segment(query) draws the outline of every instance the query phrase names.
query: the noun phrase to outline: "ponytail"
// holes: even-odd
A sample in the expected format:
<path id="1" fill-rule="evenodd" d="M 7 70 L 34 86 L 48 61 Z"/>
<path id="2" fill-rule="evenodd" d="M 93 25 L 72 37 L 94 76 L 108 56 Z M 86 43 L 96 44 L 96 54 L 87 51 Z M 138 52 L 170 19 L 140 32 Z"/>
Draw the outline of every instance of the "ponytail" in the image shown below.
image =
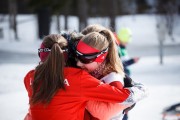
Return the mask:
<path id="1" fill-rule="evenodd" d="M 58 44 L 59 43 L 56 43 L 52 46 L 51 51 L 46 62 L 47 66 L 47 70 L 46 75 L 47 75 L 49 76 L 46 76 L 50 78 L 48 79 L 52 81 L 49 81 L 49 83 L 52 82 L 52 89 L 54 86 L 56 90 L 57 89 L 61 88 L 65 89 L 64 84 L 64 71 L 63 73 L 65 65 L 65 60 L 64 56 L 63 51 Z"/>
<path id="2" fill-rule="evenodd" d="M 51 50 L 48 55 L 44 62 L 36 67 L 35 72 L 34 80 L 32 86 L 33 91 L 32 98 L 30 102 L 31 103 L 33 104 L 41 102 L 47 104 L 51 101 L 52 98 L 60 88 L 65 90 L 64 79 L 64 74 L 65 60 L 62 48 L 66 45 L 64 42 L 58 43 L 58 41 L 52 41 L 55 39 L 59 40 L 60 35 L 57 36 L 49 36 L 49 38 L 45 38 L 43 44 L 47 47 L 51 49 Z"/>

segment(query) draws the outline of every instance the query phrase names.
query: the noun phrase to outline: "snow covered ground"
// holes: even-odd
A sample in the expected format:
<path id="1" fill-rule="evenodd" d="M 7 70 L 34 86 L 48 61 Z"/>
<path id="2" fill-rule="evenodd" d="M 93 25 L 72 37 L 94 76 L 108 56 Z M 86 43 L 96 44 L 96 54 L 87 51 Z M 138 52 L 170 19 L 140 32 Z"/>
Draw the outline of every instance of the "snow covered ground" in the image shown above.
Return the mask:
<path id="1" fill-rule="evenodd" d="M 175 103 L 180 102 L 180 40 L 178 35 L 180 31 L 180 26 L 176 28 L 176 38 L 174 42 L 170 40 L 168 36 L 166 38 L 164 52 L 165 56 L 163 65 L 159 65 L 158 47 L 158 43 L 155 23 L 155 16 L 139 15 L 133 18 L 130 16 L 126 16 L 117 18 L 117 29 L 121 26 L 126 26 L 131 28 L 133 33 L 133 40 L 128 47 L 129 52 L 130 56 L 139 56 L 141 57 L 140 61 L 136 64 L 130 67 L 132 74 L 132 78 L 137 81 L 144 83 L 149 89 L 150 93 L 149 97 L 139 102 L 134 109 L 129 112 L 129 120 L 161 120 L 161 113 L 164 108 Z M 4 38 L 0 38 L 0 107 L 0 120 L 22 120 L 28 110 L 28 100 L 26 91 L 24 87 L 23 80 L 24 75 L 31 69 L 32 69 L 38 64 L 37 49 L 39 47 L 40 41 L 37 40 L 36 17 L 32 15 L 33 16 L 22 16 L 18 17 L 19 24 L 18 26 L 19 42 L 17 42 L 13 39 L 13 35 L 12 31 L 8 29 L 8 25 L 5 21 L 2 26 L 2 23 L 0 26 L 4 28 Z M 77 29 L 77 19 L 73 17 L 74 25 L 72 21 L 70 25 L 69 24 L 70 29 Z M 56 24 L 54 20 L 52 23 L 51 33 L 56 33 L 55 28 Z M 93 18 L 89 20 L 89 24 L 94 22 Z M 107 19 L 103 24 L 107 26 Z M 100 21 L 98 18 L 98 22 Z"/>

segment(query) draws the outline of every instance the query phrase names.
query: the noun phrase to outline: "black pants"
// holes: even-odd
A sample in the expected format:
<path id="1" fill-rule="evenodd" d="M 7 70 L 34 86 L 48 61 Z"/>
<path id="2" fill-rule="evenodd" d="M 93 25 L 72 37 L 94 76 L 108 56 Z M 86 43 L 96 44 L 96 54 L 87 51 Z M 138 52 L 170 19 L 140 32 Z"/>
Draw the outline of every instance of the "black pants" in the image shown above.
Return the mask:
<path id="1" fill-rule="evenodd" d="M 128 113 L 124 114 L 124 116 L 122 120 L 128 120 L 128 114 L 126 114 Z"/>

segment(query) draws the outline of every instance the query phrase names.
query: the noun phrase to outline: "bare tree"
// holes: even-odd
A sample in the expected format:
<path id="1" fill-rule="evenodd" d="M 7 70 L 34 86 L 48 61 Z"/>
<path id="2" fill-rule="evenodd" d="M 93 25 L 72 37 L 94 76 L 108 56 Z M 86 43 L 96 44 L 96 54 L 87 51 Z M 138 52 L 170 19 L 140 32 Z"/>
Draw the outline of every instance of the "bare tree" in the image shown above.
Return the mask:
<path id="1" fill-rule="evenodd" d="M 37 10 L 38 24 L 38 34 L 40 39 L 42 39 L 44 36 L 49 34 L 50 30 L 51 16 L 51 8 L 47 7 L 41 7 Z"/>
<path id="2" fill-rule="evenodd" d="M 160 60 L 160 64 L 163 64 L 163 59 L 164 53 L 163 55 L 163 50 L 164 44 L 163 46 L 166 37 L 164 36 L 168 35 L 172 38 L 170 39 L 174 41 L 173 33 L 174 27 L 175 15 L 179 14 L 178 13 L 178 5 L 179 5 L 177 0 L 170 0 L 162 1 L 164 0 L 160 0 L 156 2 L 157 16 L 157 29 L 159 44 L 159 50 Z"/>
<path id="3" fill-rule="evenodd" d="M 72 3 L 72 0 L 68 0 L 65 5 L 64 7 L 65 11 L 64 14 L 65 24 L 65 28 L 67 31 L 68 27 L 68 17 L 71 1 Z"/>
<path id="4" fill-rule="evenodd" d="M 166 27 L 167 21 L 165 19 L 166 16 L 164 15 L 159 15 L 155 18 L 157 18 L 157 34 L 159 42 L 159 52 L 160 60 L 160 64 L 163 64 L 163 54 L 164 56 L 163 48 L 164 44 L 163 44 L 165 40 L 167 32 L 167 25 Z"/>
<path id="5" fill-rule="evenodd" d="M 8 1 L 9 7 L 9 19 L 10 29 L 13 29 L 16 41 L 17 40 L 18 40 L 17 25 L 17 18 L 16 20 L 17 14 L 17 1 L 15 0 L 10 0 Z"/>
<path id="6" fill-rule="evenodd" d="M 177 4 L 173 4 L 173 3 L 169 1 L 168 3 L 164 5 L 165 9 L 167 10 L 166 13 L 166 18 L 167 24 L 168 34 L 171 38 L 172 41 L 174 41 L 173 33 L 174 29 L 173 31 L 174 26 L 175 14 L 178 14 L 178 8 Z"/>
<path id="7" fill-rule="evenodd" d="M 157 13 L 160 14 L 161 14 L 165 15 L 166 25 L 167 25 L 168 35 L 172 38 L 170 39 L 174 41 L 173 30 L 174 32 L 174 26 L 175 28 L 174 24 L 176 16 L 177 14 L 178 16 L 178 8 L 180 4 L 180 2 L 177 0 L 170 0 L 162 1 L 164 0 L 160 0 L 157 2 L 157 6 L 156 10 L 157 8 Z"/>
<path id="8" fill-rule="evenodd" d="M 109 9 L 110 15 L 110 25 L 112 28 L 114 32 L 115 30 L 115 25 L 116 27 L 115 20 L 117 13 L 117 6 L 118 8 L 117 4 L 117 0 L 112 0 L 112 2 L 111 0 L 109 4 L 111 7 L 110 11 Z"/>
<path id="9" fill-rule="evenodd" d="M 58 14 L 56 14 L 57 27 L 58 34 L 59 32 L 60 34 L 60 18 L 59 20 L 60 15 Z"/>
<path id="10" fill-rule="evenodd" d="M 87 0 L 78 0 L 78 9 L 79 23 L 79 31 L 80 31 L 87 26 L 87 16 L 88 18 L 87 13 L 88 9 Z"/>
<path id="11" fill-rule="evenodd" d="M 0 16 L 0 24 L 4 24 L 3 23 L 5 19 L 3 18 L 5 18 L 3 14 Z M 4 37 L 3 33 L 3 29 L 4 28 L 0 27 L 0 38 L 3 38 Z"/>

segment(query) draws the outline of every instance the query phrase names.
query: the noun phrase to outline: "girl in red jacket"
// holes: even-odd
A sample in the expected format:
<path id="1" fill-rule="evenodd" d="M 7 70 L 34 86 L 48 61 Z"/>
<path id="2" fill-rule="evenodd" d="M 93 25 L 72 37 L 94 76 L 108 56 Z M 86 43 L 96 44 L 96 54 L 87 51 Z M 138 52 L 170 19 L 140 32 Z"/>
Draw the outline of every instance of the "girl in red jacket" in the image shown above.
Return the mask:
<path id="1" fill-rule="evenodd" d="M 113 33 L 109 30 L 101 26 L 97 25 L 90 25 L 82 31 L 83 34 L 87 34 L 77 43 L 76 48 L 77 65 L 83 69 L 87 71 L 93 76 L 99 79 L 104 82 L 116 87 L 120 89 L 124 89 L 124 74 L 122 64 L 120 59 L 119 58 L 116 45 L 115 40 Z M 122 118 L 122 111 L 126 108 L 132 105 L 132 101 L 131 103 L 132 97 L 129 97 L 124 103 L 118 104 L 104 102 L 104 103 L 96 101 L 91 101 L 87 102 L 87 104 L 86 109 L 95 117 L 101 120 L 107 120 L 112 119 L 121 120 Z M 147 93 L 146 92 L 148 91 L 136 91 L 136 95 L 133 95 L 138 98 L 134 101 L 133 99 L 134 103 L 140 100 L 145 97 Z M 99 31 L 97 32 L 92 32 L 94 31 Z M 85 118 L 86 120 L 86 115 Z"/>
<path id="2" fill-rule="evenodd" d="M 104 84 L 100 81 L 90 75 L 85 71 L 81 69 L 69 67 L 65 67 L 68 51 L 67 46 L 68 48 L 68 43 L 66 39 L 62 36 L 58 34 L 53 34 L 45 37 L 41 45 L 40 49 L 38 49 L 39 54 L 41 61 L 39 65 L 35 69 L 28 72 L 24 79 L 24 83 L 29 97 L 29 112 L 25 118 L 26 120 L 30 119 L 35 120 L 83 120 L 84 116 L 84 113 L 87 101 L 99 101 L 116 103 L 120 103 L 124 102 L 127 98 L 133 94 L 133 89 L 117 89 L 114 87 L 107 84 Z"/>

